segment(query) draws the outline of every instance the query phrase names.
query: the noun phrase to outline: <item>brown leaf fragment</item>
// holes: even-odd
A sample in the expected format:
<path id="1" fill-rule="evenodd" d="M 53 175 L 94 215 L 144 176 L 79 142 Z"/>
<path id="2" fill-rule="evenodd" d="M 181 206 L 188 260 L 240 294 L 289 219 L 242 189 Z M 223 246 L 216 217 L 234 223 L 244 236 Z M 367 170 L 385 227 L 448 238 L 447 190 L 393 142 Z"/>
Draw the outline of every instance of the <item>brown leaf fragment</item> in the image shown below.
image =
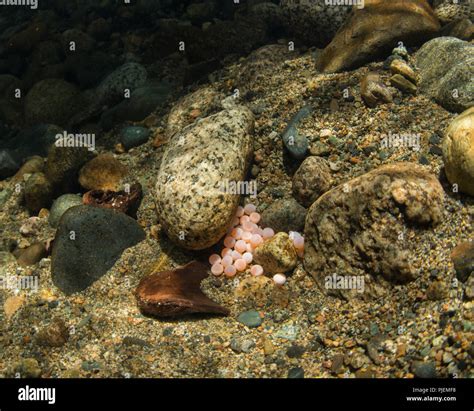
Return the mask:
<path id="1" fill-rule="evenodd" d="M 162 271 L 153 273 L 141 280 L 135 292 L 138 306 L 142 313 L 145 314 L 160 317 L 173 317 L 195 313 L 202 313 L 228 315 L 230 310 L 219 305 L 207 297 L 200 289 L 200 284 L 203 279 L 208 276 L 208 269 L 204 264 L 196 261 L 192 261 L 186 265 L 173 270 Z"/>

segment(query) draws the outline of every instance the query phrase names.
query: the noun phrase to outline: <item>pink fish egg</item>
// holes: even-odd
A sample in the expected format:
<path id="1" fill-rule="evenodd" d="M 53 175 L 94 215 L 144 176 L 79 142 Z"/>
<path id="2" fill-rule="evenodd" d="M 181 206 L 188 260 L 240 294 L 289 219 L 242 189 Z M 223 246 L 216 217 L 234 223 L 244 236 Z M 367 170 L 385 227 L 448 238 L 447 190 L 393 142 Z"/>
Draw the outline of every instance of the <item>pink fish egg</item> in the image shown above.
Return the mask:
<path id="1" fill-rule="evenodd" d="M 304 250 L 302 249 L 297 249 L 296 251 L 299 258 L 303 258 L 304 256 Z"/>
<path id="2" fill-rule="evenodd" d="M 224 257 L 231 252 L 233 251 L 229 248 L 224 248 L 221 252 L 221 256 Z"/>
<path id="3" fill-rule="evenodd" d="M 240 223 L 243 227 L 244 223 L 245 223 L 250 221 L 249 216 L 245 215 L 241 217 L 240 218 Z"/>
<path id="4" fill-rule="evenodd" d="M 293 241 L 294 247 L 297 249 L 303 249 L 304 247 L 304 238 L 300 236 L 299 237 L 295 237 Z"/>
<path id="5" fill-rule="evenodd" d="M 252 236 L 252 233 L 248 231 L 243 231 L 242 236 L 242 240 L 245 242 L 251 241 L 250 240 Z"/>
<path id="6" fill-rule="evenodd" d="M 234 239 L 238 240 L 241 239 L 243 231 L 243 229 L 239 228 L 235 228 L 231 231 L 231 235 Z"/>
<path id="7" fill-rule="evenodd" d="M 225 267 L 224 274 L 228 277 L 232 277 L 236 275 L 237 269 L 232 265 Z"/>
<path id="8" fill-rule="evenodd" d="M 221 262 L 221 257 L 217 254 L 212 254 L 209 258 L 209 263 L 212 265 L 216 264 Z"/>
<path id="9" fill-rule="evenodd" d="M 251 232 L 254 226 L 254 224 L 249 221 L 247 221 L 242 224 L 242 226 L 243 230 Z"/>
<path id="10" fill-rule="evenodd" d="M 277 285 L 281 285 L 285 284 L 287 278 L 286 277 L 284 274 L 276 274 L 273 276 L 273 280 Z"/>
<path id="11" fill-rule="evenodd" d="M 257 226 L 257 228 L 253 233 L 253 234 L 257 234 L 261 236 L 263 239 L 263 229 Z"/>
<path id="12" fill-rule="evenodd" d="M 239 225 L 240 221 L 240 218 L 239 217 L 235 217 L 233 220 L 232 226 L 234 227 L 238 225 Z"/>
<path id="13" fill-rule="evenodd" d="M 235 244 L 236 241 L 235 238 L 229 236 L 224 239 L 224 246 L 227 248 L 233 248 Z"/>
<path id="14" fill-rule="evenodd" d="M 215 263 L 217 264 L 212 265 L 211 270 L 212 274 L 216 275 L 217 276 L 221 275 L 223 273 L 224 269 L 223 265 L 219 263 Z"/>
<path id="15" fill-rule="evenodd" d="M 249 217 L 251 222 L 255 223 L 256 224 L 260 221 L 261 217 L 262 216 L 259 213 L 255 212 L 252 213 L 251 213 Z"/>
<path id="16" fill-rule="evenodd" d="M 248 252 L 245 252 L 242 256 L 242 258 L 247 262 L 245 263 L 249 264 L 253 261 L 253 257 L 252 253 Z"/>
<path id="17" fill-rule="evenodd" d="M 243 240 L 238 240 L 235 244 L 235 250 L 240 253 L 242 253 L 246 251 L 247 247 L 247 245 L 245 241 Z"/>
<path id="18" fill-rule="evenodd" d="M 240 272 L 244 271 L 246 269 L 247 265 L 246 261 L 243 259 L 239 259 L 234 262 L 234 264 L 235 268 Z"/>
<path id="19" fill-rule="evenodd" d="M 231 254 L 233 261 L 234 261 L 238 259 L 242 258 L 242 254 L 235 250 L 234 251 L 233 250 Z"/>
<path id="20" fill-rule="evenodd" d="M 254 276 L 258 276 L 262 275 L 264 271 L 262 266 L 258 265 L 253 265 L 250 270 L 252 275 Z"/>
<path id="21" fill-rule="evenodd" d="M 264 229 L 263 230 L 263 237 L 265 240 L 270 238 L 274 236 L 274 230 L 268 227 Z"/>
<path id="22" fill-rule="evenodd" d="M 241 217 L 244 215 L 244 208 L 241 206 L 239 206 L 237 207 L 236 216 L 240 218 Z"/>
<path id="23" fill-rule="evenodd" d="M 261 236 L 257 234 L 253 234 L 250 240 L 250 244 L 254 247 L 256 247 L 260 245 L 263 241 L 263 240 Z"/>
<path id="24" fill-rule="evenodd" d="M 233 264 L 233 259 L 231 253 L 222 258 L 221 263 L 224 267 L 226 267 Z"/>
<path id="25" fill-rule="evenodd" d="M 252 253 L 254 251 L 254 247 L 249 243 L 247 243 L 247 252 Z"/>
<path id="26" fill-rule="evenodd" d="M 249 215 L 255 212 L 256 210 L 256 206 L 252 204 L 247 204 L 244 208 L 244 213 L 248 215 Z"/>

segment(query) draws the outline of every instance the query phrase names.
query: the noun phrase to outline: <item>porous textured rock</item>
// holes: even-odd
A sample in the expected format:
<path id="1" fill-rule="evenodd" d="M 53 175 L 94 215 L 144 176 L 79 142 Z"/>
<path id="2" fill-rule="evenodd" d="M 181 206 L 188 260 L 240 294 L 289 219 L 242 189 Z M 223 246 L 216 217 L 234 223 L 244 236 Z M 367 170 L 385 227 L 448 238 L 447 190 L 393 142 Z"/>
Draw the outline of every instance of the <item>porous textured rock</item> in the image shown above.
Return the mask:
<path id="1" fill-rule="evenodd" d="M 163 157 L 156 185 L 156 197 L 157 209 L 162 226 L 172 241 L 187 249 L 203 249 L 214 245 L 226 232 L 233 219 L 239 200 L 239 195 L 224 192 L 223 187 L 226 183 L 239 182 L 244 180 L 253 152 L 253 136 L 254 116 L 246 107 L 236 106 L 201 120 L 186 128 L 172 138 Z"/>
<path id="2" fill-rule="evenodd" d="M 297 201 L 305 207 L 311 206 L 314 201 L 331 188 L 332 182 L 332 177 L 328 161 L 323 158 L 315 156 L 311 156 L 305 159 L 296 172 L 293 178 L 293 195 Z"/>
<path id="3" fill-rule="evenodd" d="M 297 254 L 292 241 L 287 233 L 279 232 L 254 250 L 254 261 L 262 266 L 265 274 L 285 273 L 295 268 L 297 263 Z"/>
<path id="4" fill-rule="evenodd" d="M 91 190 L 118 190 L 123 179 L 127 174 L 126 167 L 110 153 L 103 153 L 88 162 L 81 168 L 79 175 L 79 182 L 84 189 Z"/>
<path id="5" fill-rule="evenodd" d="M 428 3 L 424 0 L 375 0 L 370 2 L 366 1 L 363 9 L 355 9 L 349 20 L 339 30 L 332 41 L 317 58 L 316 65 L 317 69 L 322 72 L 338 72 L 356 68 L 379 57 L 383 57 L 390 52 L 397 43 L 402 42 L 409 45 L 416 45 L 422 43 L 434 35 L 440 28 L 439 23 Z"/>
<path id="6" fill-rule="evenodd" d="M 474 65 L 471 63 L 474 58 L 474 46 L 468 42 L 451 37 L 438 37 L 424 44 L 416 54 L 416 63 L 420 71 L 420 80 L 419 85 L 422 92 L 429 96 L 446 109 L 455 112 L 462 112 L 474 105 L 474 83 L 472 79 L 474 76 Z"/>
<path id="7" fill-rule="evenodd" d="M 122 213 L 106 209 L 82 205 L 70 208 L 63 216 L 60 221 L 53 247 L 51 259 L 51 270 L 53 283 L 66 294 L 70 294 L 84 290 L 106 273 L 120 256 L 124 250 L 136 244 L 145 238 L 145 233 L 135 220 Z"/>
<path id="8" fill-rule="evenodd" d="M 325 287 L 325 278 L 335 273 L 340 276 L 373 274 L 374 276 L 381 275 L 384 279 L 394 283 L 403 283 L 413 280 L 417 274 L 414 268 L 412 253 L 416 246 L 416 235 L 411 239 L 410 234 L 416 226 L 420 228 L 437 224 L 442 218 L 444 195 L 443 190 L 438 180 L 421 166 L 411 163 L 396 163 L 383 166 L 332 189 L 319 198 L 309 209 L 305 226 L 305 247 L 304 264 L 306 269 L 315 279 L 322 290 L 329 292 Z M 353 296 L 355 292 L 337 289 L 336 295 Z M 366 284 L 364 289 L 369 289 L 367 295 L 371 295 L 370 285 Z"/>
<path id="9" fill-rule="evenodd" d="M 445 171 L 449 181 L 452 184 L 456 184 L 460 190 L 474 197 L 474 106 L 464 112 L 453 120 L 446 131 L 442 146 Z"/>

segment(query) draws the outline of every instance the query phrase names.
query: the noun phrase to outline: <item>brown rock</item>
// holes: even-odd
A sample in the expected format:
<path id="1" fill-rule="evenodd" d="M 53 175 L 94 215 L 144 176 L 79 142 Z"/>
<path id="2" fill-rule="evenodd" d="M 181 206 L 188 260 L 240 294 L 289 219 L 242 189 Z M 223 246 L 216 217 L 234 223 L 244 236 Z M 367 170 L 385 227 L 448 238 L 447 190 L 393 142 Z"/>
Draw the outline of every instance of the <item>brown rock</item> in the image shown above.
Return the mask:
<path id="1" fill-rule="evenodd" d="M 414 71 L 407 63 L 400 59 L 394 59 L 390 65 L 390 69 L 393 74 L 398 74 L 404 77 L 411 82 L 415 84 L 416 84 L 418 80 L 415 72 Z"/>
<path id="2" fill-rule="evenodd" d="M 228 315 L 229 310 L 219 305 L 210 299 L 201 291 L 200 286 L 201 281 L 208 276 L 208 270 L 205 265 L 196 261 L 194 261 L 174 270 L 157 272 L 143 278 L 140 282 L 135 292 L 135 296 L 137 300 L 138 307 L 143 314 L 161 317 L 173 317 L 195 313 L 202 313 Z"/>
<path id="3" fill-rule="evenodd" d="M 418 45 L 430 38 L 440 29 L 440 24 L 426 0 L 375 0 L 370 2 L 366 1 L 364 9 L 355 9 L 350 19 L 343 25 L 334 38 L 317 59 L 316 64 L 317 69 L 322 72 L 338 72 L 356 68 L 379 57 L 386 55 L 399 41 L 409 45 Z"/>
<path id="4" fill-rule="evenodd" d="M 37 172 L 43 172 L 44 168 L 45 162 L 43 158 L 39 156 L 33 156 L 25 162 L 15 175 L 13 178 L 13 181 L 17 182 L 21 181 L 26 174 L 33 174 Z"/>
<path id="5" fill-rule="evenodd" d="M 415 95 L 417 91 L 417 89 L 416 85 L 401 75 L 400 74 L 396 74 L 390 78 L 390 81 L 391 85 L 397 88 L 403 92 Z"/>
<path id="6" fill-rule="evenodd" d="M 53 188 L 50 182 L 46 177 L 44 173 L 39 172 L 31 175 L 25 184 L 24 193 L 24 198 L 26 207 L 30 213 L 35 214 L 39 212 L 43 208 L 48 208 L 51 204 L 53 196 Z"/>
<path id="7" fill-rule="evenodd" d="M 309 209 L 305 227 L 305 249 L 304 264 L 306 269 L 315 279 L 321 289 L 329 293 L 351 297 L 359 295 L 356 290 L 327 290 L 326 277 L 336 274 L 342 276 L 363 276 L 367 273 L 380 274 L 390 282 L 401 283 L 413 280 L 415 276 L 413 251 L 416 247 L 417 236 L 409 233 L 417 233 L 414 226 L 436 225 L 442 218 L 444 195 L 443 190 L 438 180 L 421 166 L 411 163 L 396 163 L 383 166 L 337 187 L 322 195 Z M 366 282 L 363 295 L 372 295 L 372 291 L 382 291 L 374 285 Z"/>
<path id="8" fill-rule="evenodd" d="M 126 176 L 127 172 L 126 167 L 110 153 L 106 153 L 98 156 L 91 160 L 83 166 L 79 173 L 79 182 L 81 186 L 88 190 L 108 190 L 115 191 L 119 188 L 123 178 Z"/>
<path id="9" fill-rule="evenodd" d="M 316 156 L 310 156 L 304 160 L 294 175 L 292 185 L 293 195 L 297 201 L 305 207 L 309 207 L 314 201 L 331 188 L 332 182 L 332 175 L 327 160 Z"/>
<path id="10" fill-rule="evenodd" d="M 361 96 L 367 106 L 372 108 L 381 103 L 391 103 L 393 100 L 392 95 L 390 91 L 383 83 L 379 75 L 370 71 L 362 80 L 361 83 Z"/>
<path id="11" fill-rule="evenodd" d="M 452 251 L 451 254 L 451 258 L 455 268 L 457 277 L 460 281 L 464 282 L 467 280 L 471 273 L 474 273 L 474 240 L 459 243 Z"/>
<path id="12" fill-rule="evenodd" d="M 40 330 L 36 336 L 36 341 L 38 345 L 48 347 L 61 347 L 68 341 L 69 337 L 69 332 L 68 328 L 62 319 L 57 318 L 50 325 L 45 327 Z"/>
<path id="13" fill-rule="evenodd" d="M 35 264 L 47 256 L 47 251 L 45 245 L 42 243 L 35 243 L 20 252 L 17 260 L 20 265 L 25 266 L 30 266 Z"/>
<path id="14" fill-rule="evenodd" d="M 292 242 L 287 233 L 280 232 L 256 248 L 254 252 L 254 261 L 262 266 L 266 274 L 284 273 L 293 270 L 297 263 L 297 254 Z"/>

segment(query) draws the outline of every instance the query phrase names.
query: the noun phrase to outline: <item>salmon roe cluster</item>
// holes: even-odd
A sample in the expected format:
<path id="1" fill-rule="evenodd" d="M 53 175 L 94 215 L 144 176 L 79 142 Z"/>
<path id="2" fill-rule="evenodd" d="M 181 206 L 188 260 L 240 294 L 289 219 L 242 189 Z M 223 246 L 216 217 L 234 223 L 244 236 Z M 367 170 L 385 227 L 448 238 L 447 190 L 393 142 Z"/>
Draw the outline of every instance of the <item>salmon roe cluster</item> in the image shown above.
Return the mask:
<path id="1" fill-rule="evenodd" d="M 252 264 L 253 260 L 253 253 L 256 248 L 275 235 L 274 229 L 268 227 L 264 229 L 257 224 L 261 221 L 261 216 L 256 210 L 255 204 L 248 204 L 244 207 L 238 206 L 232 225 L 224 239 L 224 247 L 220 254 L 214 254 L 209 257 L 209 261 L 211 265 L 211 273 L 217 276 L 224 275 L 227 277 L 233 277 L 238 273 L 245 272 L 248 268 L 253 276 L 259 276 L 264 274 L 264 270 L 262 266 L 257 264 Z M 299 257 L 303 257 L 304 249 L 304 239 L 302 235 L 297 232 L 290 232 L 289 236 L 292 241 Z M 273 276 L 274 282 L 279 285 L 283 285 L 286 281 L 286 275 L 278 273 Z"/>

